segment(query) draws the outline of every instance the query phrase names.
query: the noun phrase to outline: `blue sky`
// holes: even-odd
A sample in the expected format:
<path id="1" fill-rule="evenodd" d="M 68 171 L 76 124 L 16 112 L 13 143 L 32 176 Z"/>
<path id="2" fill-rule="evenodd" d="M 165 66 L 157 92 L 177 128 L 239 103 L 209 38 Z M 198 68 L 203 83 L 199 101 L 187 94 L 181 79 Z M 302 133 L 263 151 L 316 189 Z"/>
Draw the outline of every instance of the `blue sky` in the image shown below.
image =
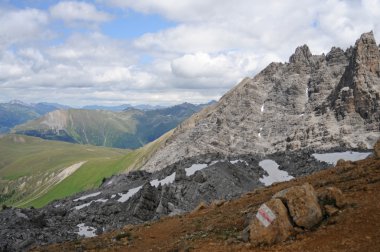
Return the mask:
<path id="1" fill-rule="evenodd" d="M 380 34 L 380 0 L 345 1 L 333 0 L 319 1 L 315 0 L 295 1 L 260 0 L 256 1 L 246 0 L 227 1 L 207 0 L 137 0 L 62 1 L 56 0 L 0 0 L 0 102 L 17 99 L 32 103 L 41 101 L 62 103 L 74 106 L 93 104 L 114 105 L 126 103 L 173 104 L 184 102 L 200 103 L 219 98 L 246 76 L 252 77 L 272 61 L 286 62 L 297 46 L 308 44 L 313 54 L 327 53 L 332 46 L 346 48 L 354 43 L 361 33 L 373 30 L 377 39 Z"/>

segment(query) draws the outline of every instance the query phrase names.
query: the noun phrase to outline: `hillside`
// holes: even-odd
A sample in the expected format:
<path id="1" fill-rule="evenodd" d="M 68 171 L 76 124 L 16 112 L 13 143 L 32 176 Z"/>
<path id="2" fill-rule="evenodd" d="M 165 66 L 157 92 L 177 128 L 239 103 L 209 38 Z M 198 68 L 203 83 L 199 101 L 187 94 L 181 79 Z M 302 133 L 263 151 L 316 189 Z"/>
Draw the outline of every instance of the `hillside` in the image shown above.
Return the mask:
<path id="1" fill-rule="evenodd" d="M 12 101 L 8 103 L 0 103 L 0 134 L 9 132 L 11 128 L 15 126 L 37 118 L 47 113 L 63 107 L 62 105 L 56 104 L 43 103 L 31 104 L 26 104 L 19 101 Z"/>
<path id="2" fill-rule="evenodd" d="M 142 169 L 150 171 L 159 170 L 183 159 L 213 153 L 226 156 L 257 154 L 262 155 L 286 151 L 293 151 L 305 149 L 324 150 L 335 148 L 346 148 L 369 149 L 380 136 L 380 52 L 372 32 L 364 34 L 356 41 L 355 46 L 344 50 L 333 47 L 327 55 L 312 55 L 307 45 L 298 47 L 287 63 L 272 63 L 253 78 L 246 78 L 221 98 L 218 103 L 204 109 L 179 125 L 172 135 Z"/>
<path id="3" fill-rule="evenodd" d="M 163 218 L 159 220 L 135 226 L 129 225 L 119 230 L 103 234 L 96 237 L 42 247 L 36 247 L 31 251 L 71 251 L 75 250 L 90 251 L 226 251 L 349 251 L 378 251 L 380 244 L 380 213 L 380 205 L 378 201 L 378 192 L 380 188 L 380 163 L 379 156 L 376 158 L 372 157 L 365 160 L 353 162 L 339 162 L 337 166 L 303 177 L 286 182 L 278 183 L 268 187 L 252 191 L 235 200 L 225 201 L 217 201 L 213 204 L 187 214 Z M 246 225 L 247 216 L 254 215 L 261 204 L 269 200 L 276 192 L 289 187 L 306 183 L 312 184 L 317 191 L 333 186 L 341 189 L 346 199 L 347 205 L 337 214 L 327 219 L 326 215 L 322 224 L 310 230 L 298 230 L 298 234 L 289 240 L 270 246 L 253 247 L 244 237 L 243 230 Z M 380 153 L 380 144 L 374 152 Z"/>
<path id="4" fill-rule="evenodd" d="M 36 120 L 15 127 L 12 132 L 37 137 L 50 140 L 56 140 L 76 143 L 110 147 L 136 149 L 156 139 L 176 126 L 181 122 L 205 106 L 185 103 L 168 108 L 145 111 L 134 109 L 127 109 L 121 112 L 108 111 L 104 110 L 88 110 L 78 109 L 60 110 L 54 111 Z"/>
<path id="5" fill-rule="evenodd" d="M 97 187 L 101 184 L 104 178 L 133 169 L 137 169 L 141 167 L 157 149 L 161 142 L 171 135 L 170 131 L 159 139 L 143 147 L 133 151 L 66 143 L 54 141 L 48 141 L 38 138 L 20 135 L 5 135 L 0 138 L 0 204 L 25 207 L 30 206 L 41 207 L 52 201 L 72 195 L 79 192 Z"/>
<path id="6" fill-rule="evenodd" d="M 28 206 L 32 205 L 39 207 L 54 199 L 61 198 L 83 190 L 89 189 L 100 184 L 103 178 L 125 170 L 128 166 L 128 160 L 126 157 L 130 151 L 125 150 L 95 147 L 44 140 L 32 137 L 19 135 L 7 135 L 0 138 L 0 204 L 20 206 Z"/>

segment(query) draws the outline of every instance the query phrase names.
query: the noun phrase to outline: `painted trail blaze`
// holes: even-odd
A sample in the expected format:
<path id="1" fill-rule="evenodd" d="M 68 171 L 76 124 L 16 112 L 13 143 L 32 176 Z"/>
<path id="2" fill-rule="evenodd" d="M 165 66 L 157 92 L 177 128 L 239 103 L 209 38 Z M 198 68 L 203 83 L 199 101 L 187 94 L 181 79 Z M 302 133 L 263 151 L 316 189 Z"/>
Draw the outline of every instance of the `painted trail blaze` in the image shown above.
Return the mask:
<path id="1" fill-rule="evenodd" d="M 276 217 L 276 216 L 269 207 L 265 204 L 264 204 L 262 205 L 261 205 L 257 212 L 256 217 L 265 227 L 267 227 L 273 222 Z"/>

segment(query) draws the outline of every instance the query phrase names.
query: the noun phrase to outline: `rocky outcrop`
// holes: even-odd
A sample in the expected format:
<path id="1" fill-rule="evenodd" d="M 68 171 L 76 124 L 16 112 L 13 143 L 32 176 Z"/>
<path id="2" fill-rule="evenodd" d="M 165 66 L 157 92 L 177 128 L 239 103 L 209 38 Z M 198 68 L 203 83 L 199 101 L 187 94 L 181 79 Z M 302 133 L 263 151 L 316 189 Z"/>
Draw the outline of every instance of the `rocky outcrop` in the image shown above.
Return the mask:
<path id="1" fill-rule="evenodd" d="M 275 217 L 271 223 L 267 226 L 263 224 L 263 221 L 258 218 L 254 218 L 249 226 L 250 234 L 250 240 L 253 245 L 265 244 L 266 245 L 284 241 L 295 232 L 289 218 L 287 209 L 280 199 L 271 199 L 270 201 L 266 202 L 264 207 L 270 210 Z M 267 213 L 263 213 L 264 217 L 262 218 L 268 218 Z"/>
<path id="2" fill-rule="evenodd" d="M 335 187 L 329 187 L 325 188 L 319 192 L 318 193 L 318 198 L 320 205 L 324 206 L 325 205 L 330 205 L 335 206 L 339 208 L 343 208 L 347 203 L 343 194 L 341 190 Z"/>
<path id="3" fill-rule="evenodd" d="M 323 188 L 318 196 L 311 184 L 307 183 L 303 185 L 291 187 L 281 191 L 273 195 L 272 199 L 260 206 L 255 216 L 251 220 L 249 225 L 246 230 L 249 230 L 251 244 L 255 246 L 260 245 L 270 245 L 287 240 L 291 236 L 303 231 L 305 229 L 310 229 L 321 223 L 324 217 L 328 218 L 339 213 L 339 210 L 345 206 L 343 193 L 336 187 Z"/>
<path id="4" fill-rule="evenodd" d="M 379 70 L 380 54 L 372 32 L 362 35 L 355 45 L 345 51 L 334 46 L 327 55 L 312 55 L 306 45 L 298 47 L 287 63 L 272 63 L 253 78 L 246 78 L 221 98 L 219 102 L 199 112 L 178 126 L 172 135 L 142 168 L 151 171 L 161 169 L 184 158 L 213 153 L 225 156 L 249 154 L 269 154 L 281 151 L 298 150 L 307 148 L 322 150 L 336 147 L 370 149 L 380 136 L 380 125 L 379 108 L 380 86 Z"/>
<path id="5" fill-rule="evenodd" d="M 274 198 L 278 198 L 282 200 L 286 205 L 293 220 L 295 224 L 300 227 L 309 229 L 318 224 L 322 219 L 322 211 L 318 202 L 317 195 L 313 187 L 309 184 L 305 184 L 301 186 L 292 187 L 288 189 L 279 192 L 272 197 Z"/>
<path id="6" fill-rule="evenodd" d="M 379 130 L 379 126 L 380 112 L 379 108 L 380 104 L 380 52 L 375 40 L 372 32 L 363 34 L 357 41 L 353 50 L 353 54 L 349 61 L 349 65 L 346 69 L 339 83 L 331 97 L 332 102 L 331 109 L 335 111 L 339 121 L 351 114 L 356 113 L 375 129 Z M 375 121 L 377 123 L 373 125 Z"/>

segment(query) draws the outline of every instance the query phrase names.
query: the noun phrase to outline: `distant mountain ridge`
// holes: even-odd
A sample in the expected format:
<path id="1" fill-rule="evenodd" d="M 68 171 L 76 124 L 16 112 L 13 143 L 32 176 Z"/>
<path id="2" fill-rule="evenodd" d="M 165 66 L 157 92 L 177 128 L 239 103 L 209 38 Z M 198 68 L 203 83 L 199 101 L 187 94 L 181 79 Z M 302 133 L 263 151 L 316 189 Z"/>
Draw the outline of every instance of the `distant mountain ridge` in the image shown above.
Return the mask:
<path id="1" fill-rule="evenodd" d="M 372 32 L 361 35 L 354 46 L 345 51 L 334 46 L 327 55 L 312 55 L 307 45 L 298 47 L 287 63 L 272 63 L 253 78 L 246 78 L 221 98 L 219 102 L 194 115 L 178 126 L 171 137 L 156 152 L 143 168 L 150 171 L 162 169 L 185 158 L 193 157 L 209 153 L 217 153 L 223 156 L 231 156 L 247 154 L 267 154 L 285 151 L 294 151 L 306 148 L 320 150 L 338 147 L 365 149 L 370 149 L 380 136 L 380 52 Z"/>
<path id="2" fill-rule="evenodd" d="M 159 109 L 166 108 L 166 106 L 156 105 L 142 104 L 136 105 L 126 104 L 122 104 L 124 105 L 112 106 L 107 106 L 95 105 L 91 105 L 83 106 L 82 109 L 91 110 L 101 110 L 118 111 L 122 111 L 128 109 L 132 109 L 130 108 L 137 109 L 146 111 L 149 110 L 155 110 Z"/>
<path id="3" fill-rule="evenodd" d="M 59 109 L 69 108 L 63 105 L 51 103 L 44 103 L 28 104 L 18 100 L 14 100 L 7 103 L 0 103 L 0 133 L 5 133 L 9 132 L 11 128 L 15 126 L 40 117 L 44 115 L 49 112 Z"/>
<path id="4" fill-rule="evenodd" d="M 168 131 L 176 127 L 178 124 L 203 108 L 206 105 L 195 105 L 188 103 L 184 103 L 176 106 L 160 109 L 144 111 L 132 108 L 119 112 L 104 110 L 91 110 L 77 109 L 59 110 L 53 111 L 38 119 L 13 128 L 11 132 L 39 137 L 44 139 L 65 141 L 73 143 L 88 144 L 99 146 L 136 149 L 158 138 Z"/>

